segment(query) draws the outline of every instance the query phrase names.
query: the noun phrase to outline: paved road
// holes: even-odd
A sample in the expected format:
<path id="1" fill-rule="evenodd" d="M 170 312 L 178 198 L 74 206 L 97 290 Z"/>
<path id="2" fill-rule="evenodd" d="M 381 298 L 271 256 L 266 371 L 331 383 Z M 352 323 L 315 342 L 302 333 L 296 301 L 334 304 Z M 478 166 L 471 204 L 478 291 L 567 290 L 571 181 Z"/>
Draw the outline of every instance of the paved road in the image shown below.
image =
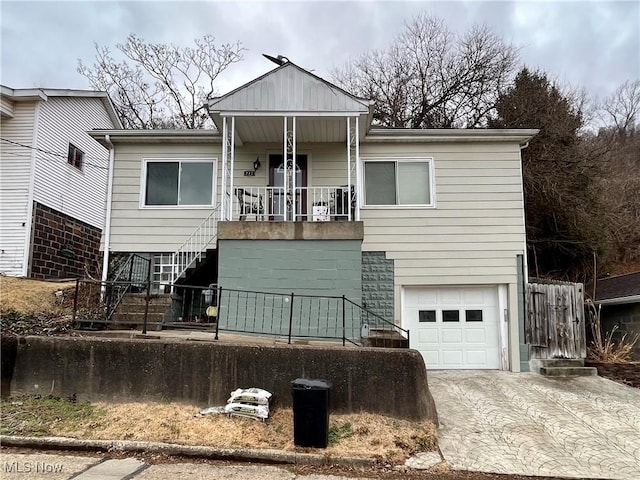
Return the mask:
<path id="1" fill-rule="evenodd" d="M 640 390 L 622 385 L 597 377 L 554 379 L 534 374 L 520 374 L 492 371 L 435 371 L 428 374 L 429 386 L 435 400 L 441 424 L 439 432 L 439 445 L 444 458 L 455 469 L 509 474 L 640 480 Z"/>

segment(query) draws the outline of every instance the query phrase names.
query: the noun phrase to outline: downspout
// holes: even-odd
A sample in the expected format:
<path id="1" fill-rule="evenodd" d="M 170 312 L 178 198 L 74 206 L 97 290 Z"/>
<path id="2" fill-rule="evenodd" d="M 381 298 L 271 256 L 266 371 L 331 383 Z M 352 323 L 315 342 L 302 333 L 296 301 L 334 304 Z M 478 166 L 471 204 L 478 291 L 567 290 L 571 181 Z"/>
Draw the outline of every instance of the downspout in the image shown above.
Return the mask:
<path id="1" fill-rule="evenodd" d="M 522 151 L 529 146 L 529 141 L 525 141 L 527 142 L 520 144 L 520 161 L 519 163 L 521 179 L 523 183 L 522 195 L 523 193 L 523 223 L 525 226 L 525 239 L 523 261 L 523 269 L 524 271 L 523 280 L 525 287 L 528 282 L 528 253 L 526 235 L 526 217 L 525 213 L 524 196 L 524 172 L 522 158 Z"/>
<path id="2" fill-rule="evenodd" d="M 101 290 L 103 297 L 106 290 L 106 283 L 108 276 L 109 257 L 110 247 L 110 228 L 111 224 L 112 202 L 113 180 L 115 151 L 113 143 L 111 142 L 110 135 L 106 134 L 105 137 L 105 142 L 108 146 L 109 152 L 108 183 L 107 189 L 106 214 L 104 234 L 104 248 L 102 272 L 102 281 Z"/>
<path id="3" fill-rule="evenodd" d="M 37 171 L 38 165 L 36 156 L 38 144 L 39 120 L 42 101 L 36 101 L 34 108 L 34 118 L 32 140 L 33 149 L 31 151 L 29 183 L 28 189 L 26 211 L 26 220 L 24 226 L 24 247 L 21 271 L 21 276 L 28 277 L 31 273 L 34 230 L 35 217 L 34 219 L 35 184 L 38 173 Z"/>

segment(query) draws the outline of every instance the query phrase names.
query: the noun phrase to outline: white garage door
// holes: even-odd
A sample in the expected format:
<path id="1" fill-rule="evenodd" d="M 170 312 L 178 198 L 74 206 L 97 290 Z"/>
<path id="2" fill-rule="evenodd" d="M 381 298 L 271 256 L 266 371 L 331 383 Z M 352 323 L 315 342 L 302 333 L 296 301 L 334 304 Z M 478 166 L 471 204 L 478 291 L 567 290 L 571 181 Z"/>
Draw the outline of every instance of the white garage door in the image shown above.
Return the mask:
<path id="1" fill-rule="evenodd" d="M 424 358 L 428 369 L 498 369 L 500 365 L 498 287 L 404 287 L 403 292 L 403 325 L 410 330 L 410 347 L 420 351 Z"/>

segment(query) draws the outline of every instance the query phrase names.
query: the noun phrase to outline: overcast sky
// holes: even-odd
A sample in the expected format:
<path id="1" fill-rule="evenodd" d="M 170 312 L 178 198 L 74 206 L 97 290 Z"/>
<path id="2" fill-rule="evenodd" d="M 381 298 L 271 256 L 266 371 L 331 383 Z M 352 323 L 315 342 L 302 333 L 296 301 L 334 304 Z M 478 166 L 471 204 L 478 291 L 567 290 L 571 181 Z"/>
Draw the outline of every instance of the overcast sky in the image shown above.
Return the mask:
<path id="1" fill-rule="evenodd" d="M 531 67 L 542 69 L 560 82 L 586 88 L 591 95 L 607 95 L 625 80 L 640 78 L 640 1 L 544 1 L 356 2 L 321 2 L 301 1 L 279 2 L 172 2 L 168 1 L 90 2 L 38 2 L 1 0 L 1 83 L 10 87 L 90 88 L 85 79 L 76 72 L 77 60 L 81 58 L 91 65 L 94 55 L 94 42 L 113 47 L 131 32 L 151 42 L 188 44 L 196 37 L 212 33 L 220 43 L 240 41 L 246 49 L 244 61 L 231 67 L 221 78 L 219 93 L 224 93 L 275 67 L 260 53 L 279 54 L 325 78 L 330 78 L 331 69 L 369 49 L 387 46 L 392 37 L 402 30 L 404 22 L 422 11 L 441 17 L 451 29 L 462 32 L 474 23 L 486 23 L 507 40 L 521 47 L 521 61 Z"/>

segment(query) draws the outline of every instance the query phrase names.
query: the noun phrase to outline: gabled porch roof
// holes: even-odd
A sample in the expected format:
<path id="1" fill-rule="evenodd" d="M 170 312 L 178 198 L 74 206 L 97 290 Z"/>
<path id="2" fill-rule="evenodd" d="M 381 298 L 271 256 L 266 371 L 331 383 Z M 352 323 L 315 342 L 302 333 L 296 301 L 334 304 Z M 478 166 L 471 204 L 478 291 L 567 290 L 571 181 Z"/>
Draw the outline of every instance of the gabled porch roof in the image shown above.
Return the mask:
<path id="1" fill-rule="evenodd" d="M 344 142 L 346 138 L 347 124 L 346 119 L 356 117 L 360 119 L 359 137 L 363 138 L 370 126 L 373 115 L 373 102 L 353 95 L 291 62 L 282 65 L 223 96 L 210 99 L 208 104 L 209 112 L 218 130 L 222 132 L 222 117 L 235 117 L 235 132 L 242 142 L 273 142 L 282 139 L 284 117 L 296 117 L 297 142 Z"/>

